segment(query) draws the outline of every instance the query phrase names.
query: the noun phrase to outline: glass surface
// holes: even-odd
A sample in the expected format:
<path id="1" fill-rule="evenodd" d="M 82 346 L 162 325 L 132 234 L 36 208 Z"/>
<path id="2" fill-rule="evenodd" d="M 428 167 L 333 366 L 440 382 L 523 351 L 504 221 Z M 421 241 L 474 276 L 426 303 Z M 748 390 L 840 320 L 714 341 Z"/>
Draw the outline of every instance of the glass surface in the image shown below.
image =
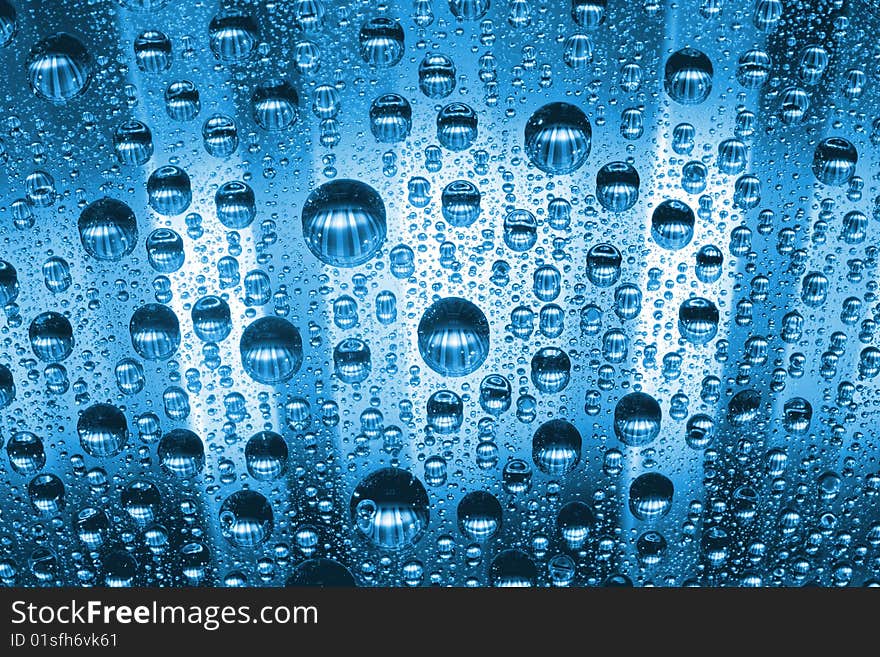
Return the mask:
<path id="1" fill-rule="evenodd" d="M 865 0 L 635 0 L 430 0 L 372 1 L 0 0 L 0 482 L 0 579 L 8 585 L 217 585 L 860 586 L 877 582 L 880 569 L 878 247 L 878 3 Z"/>

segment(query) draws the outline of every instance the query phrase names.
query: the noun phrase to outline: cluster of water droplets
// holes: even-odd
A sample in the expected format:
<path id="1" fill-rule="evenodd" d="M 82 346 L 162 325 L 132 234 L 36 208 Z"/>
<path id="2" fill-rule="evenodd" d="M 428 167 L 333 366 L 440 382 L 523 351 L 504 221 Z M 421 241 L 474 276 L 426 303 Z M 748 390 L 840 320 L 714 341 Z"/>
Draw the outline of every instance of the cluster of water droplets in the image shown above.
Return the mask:
<path id="1" fill-rule="evenodd" d="M 874 421 L 880 358 L 874 233 L 880 195 L 874 178 L 880 129 L 868 39 L 880 20 L 842 0 L 791 8 L 778 0 L 687 0 L 674 4 L 609 0 L 458 0 L 226 2 L 187 7 L 180 0 L 62 1 L 43 11 L 30 0 L 0 0 L 0 64 L 11 78 L 0 121 L 0 163 L 9 184 L 0 189 L 0 443 L 9 495 L 0 515 L 0 580 L 9 584 L 142 585 L 719 585 L 876 584 L 880 575 L 880 477 Z"/>

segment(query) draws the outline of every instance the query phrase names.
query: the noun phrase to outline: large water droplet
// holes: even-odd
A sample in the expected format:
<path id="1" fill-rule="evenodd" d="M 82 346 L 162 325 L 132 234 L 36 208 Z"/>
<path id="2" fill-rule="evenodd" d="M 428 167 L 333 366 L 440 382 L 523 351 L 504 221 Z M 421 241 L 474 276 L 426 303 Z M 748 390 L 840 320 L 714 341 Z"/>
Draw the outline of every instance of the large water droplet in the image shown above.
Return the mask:
<path id="1" fill-rule="evenodd" d="M 259 39 L 258 28 L 255 19 L 236 8 L 224 10 L 214 16 L 208 27 L 210 47 L 215 56 L 224 62 L 239 62 L 247 60 L 255 49 Z"/>
<path id="2" fill-rule="evenodd" d="M 437 433 L 444 434 L 454 433 L 461 427 L 463 420 L 463 403 L 460 396 L 450 390 L 442 390 L 434 393 L 429 397 L 427 404 L 427 417 L 428 423 Z"/>
<path id="3" fill-rule="evenodd" d="M 423 94 L 432 99 L 443 98 L 450 95 L 456 86 L 456 68 L 452 59 L 440 53 L 428 53 L 420 64 L 418 73 L 419 77 L 419 87 Z"/>
<path id="4" fill-rule="evenodd" d="M 299 96 L 288 81 L 280 79 L 272 79 L 263 83 L 256 88 L 251 99 L 254 119 L 259 126 L 268 131 L 275 131 L 287 129 L 296 123 L 298 119 Z"/>
<path id="5" fill-rule="evenodd" d="M 27 60 L 27 77 L 33 92 L 40 97 L 55 103 L 65 102 L 85 92 L 90 80 L 94 63 L 91 56 L 82 43 L 78 39 L 67 33 L 58 33 L 40 41 L 32 48 Z"/>
<path id="6" fill-rule="evenodd" d="M 426 310 L 420 321 L 418 328 L 418 348 L 423 359 L 430 368 L 441 375 L 455 377 L 468 375 L 478 369 L 487 358 L 489 351 L 489 325 L 483 312 L 471 302 L 457 297 L 450 297 L 436 301 Z"/>
<path id="7" fill-rule="evenodd" d="M 253 322 L 243 331 L 240 343 L 240 353 L 243 366 L 247 374 L 257 382 L 269 385 L 281 383 L 290 379 L 300 368 L 303 358 L 302 342 L 299 331 L 287 320 L 276 317 L 262 317 Z"/>
<path id="8" fill-rule="evenodd" d="M 236 151 L 239 142 L 237 125 L 234 119 L 224 114 L 214 114 L 205 120 L 202 129 L 202 138 L 205 149 L 210 155 L 220 158 L 226 158 L 230 156 Z"/>
<path id="9" fill-rule="evenodd" d="M 372 258 L 384 243 L 387 231 L 385 205 L 377 191 L 368 185 L 359 181 L 342 179 L 325 183 L 312 192 L 307 199 L 302 211 L 303 236 L 310 251 L 325 264 L 341 267 L 353 267 L 363 264 Z"/>
<path id="10" fill-rule="evenodd" d="M 255 194 L 252 188 L 244 182 L 238 181 L 223 183 L 217 191 L 214 197 L 217 217 L 226 228 L 239 229 L 245 228 L 251 224 L 256 215 L 256 205 Z"/>
<path id="11" fill-rule="evenodd" d="M 557 514 L 556 527 L 569 549 L 574 550 L 581 549 L 589 536 L 591 529 L 595 522 L 595 514 L 590 506 L 580 501 L 573 501 L 564 505 Z"/>
<path id="12" fill-rule="evenodd" d="M 468 105 L 461 103 L 452 103 L 443 107 L 437 115 L 437 137 L 441 145 L 450 150 L 459 151 L 469 148 L 477 137 L 478 129 L 478 121 L 476 112 Z"/>
<path id="13" fill-rule="evenodd" d="M 502 507 L 496 497 L 487 491 L 474 491 L 464 496 L 459 503 L 457 510 L 458 525 L 461 532 L 472 541 L 482 542 L 487 541 L 497 534 L 502 524 Z"/>
<path id="14" fill-rule="evenodd" d="M 815 148 L 812 166 L 812 170 L 817 179 L 823 184 L 831 186 L 839 186 L 849 182 L 853 178 L 858 158 L 858 153 L 854 145 L 846 139 L 839 137 L 830 137 L 820 142 Z"/>
<path id="15" fill-rule="evenodd" d="M 544 423 L 535 432 L 532 442 L 532 457 L 535 463 L 542 472 L 554 476 L 561 476 L 573 470 L 579 464 L 582 441 L 580 433 L 575 426 L 565 420 L 555 419 Z"/>
<path id="16" fill-rule="evenodd" d="M 472 21 L 482 18 L 489 11 L 491 0 L 449 0 L 449 4 L 450 10 L 455 17 L 461 20 Z"/>
<path id="17" fill-rule="evenodd" d="M 288 448 L 284 439 L 280 434 L 270 431 L 261 431 L 250 438 L 245 447 L 245 457 L 247 469 L 250 476 L 259 481 L 270 481 L 276 479 L 284 473 L 287 467 L 288 453 Z"/>
<path id="18" fill-rule="evenodd" d="M 136 62 L 139 69 L 147 73 L 160 73 L 168 70 L 172 63 L 172 44 L 167 35 L 160 31 L 154 30 L 148 30 L 138 35 L 134 42 L 133 46 Z"/>
<path id="19" fill-rule="evenodd" d="M 412 126 L 412 109 L 408 100 L 401 95 L 390 93 L 378 97 L 372 102 L 369 112 L 371 132 L 378 141 L 384 143 L 393 143 L 405 140 L 409 134 Z"/>
<path id="20" fill-rule="evenodd" d="M 654 520 L 667 514 L 671 508 L 674 492 L 673 482 L 665 476 L 658 473 L 647 473 L 636 478 L 630 486 L 629 495 L 629 507 L 632 514 L 639 520 Z"/>
<path id="21" fill-rule="evenodd" d="M 226 338 L 232 330 L 231 315 L 230 309 L 227 303 L 219 297 L 211 295 L 200 299 L 193 305 L 191 313 L 194 331 L 200 340 L 213 343 L 220 342 Z"/>
<path id="22" fill-rule="evenodd" d="M 679 330 L 683 338 L 694 344 L 704 344 L 712 340 L 717 333 L 719 321 L 719 311 L 713 302 L 700 297 L 693 297 L 683 302 L 679 309 Z"/>
<path id="23" fill-rule="evenodd" d="M 614 428 L 615 434 L 624 444 L 634 447 L 639 447 L 650 444 L 658 436 L 661 426 L 662 413 L 659 403 L 651 396 L 642 392 L 632 392 L 621 398 L 616 405 L 614 413 Z"/>
<path id="24" fill-rule="evenodd" d="M 181 339 L 179 322 L 175 313 L 167 306 L 161 304 L 151 303 L 137 308 L 131 318 L 129 325 L 132 344 L 136 353 L 146 360 L 166 360 L 176 353 Z"/>
<path id="25" fill-rule="evenodd" d="M 361 28 L 359 36 L 360 52 L 362 58 L 367 64 L 380 68 L 386 68 L 394 66 L 401 60 L 405 51 L 405 36 L 403 28 L 397 20 L 384 17 L 375 17 L 365 22 Z"/>
<path id="26" fill-rule="evenodd" d="M 596 181 L 596 195 L 599 202 L 605 209 L 614 212 L 624 212 L 633 206 L 638 201 L 640 181 L 638 173 L 632 165 L 622 162 L 612 162 L 605 165 L 597 172 Z"/>
<path id="27" fill-rule="evenodd" d="M 204 444 L 197 434 L 187 429 L 178 428 L 171 431 L 163 436 L 157 448 L 157 455 L 164 470 L 173 475 L 180 477 L 192 477 L 201 471 L 204 465 Z"/>
<path id="28" fill-rule="evenodd" d="M 566 351 L 553 347 L 544 347 L 535 354 L 531 362 L 531 380 L 541 393 L 552 394 L 562 391 L 570 383 L 571 373 L 571 361 Z"/>
<path id="29" fill-rule="evenodd" d="M 274 518 L 271 506 L 265 497 L 257 492 L 245 489 L 236 492 L 225 499 L 219 512 L 220 529 L 223 536 L 234 546 L 242 548 L 252 548 L 256 547 L 268 539 L 272 533 L 274 525 Z"/>
<path id="30" fill-rule="evenodd" d="M 678 250 L 690 243 L 694 232 L 695 217 L 693 211 L 687 204 L 677 200 L 671 199 L 662 202 L 656 207 L 652 215 L 651 224 L 651 234 L 657 244 L 665 249 Z"/>
<path id="31" fill-rule="evenodd" d="M 63 481 L 55 475 L 47 473 L 38 475 L 28 484 L 28 495 L 33 506 L 44 516 L 52 516 L 57 514 L 65 508 L 65 487 Z"/>
<path id="32" fill-rule="evenodd" d="M 476 185 L 468 181 L 462 180 L 457 180 L 448 184 L 443 190 L 441 200 L 443 217 L 454 227 L 466 227 L 472 224 L 480 214 L 481 194 Z"/>
<path id="33" fill-rule="evenodd" d="M 675 102 L 685 105 L 695 105 L 704 102 L 710 94 L 712 89 L 713 66 L 708 57 L 702 51 L 687 47 L 673 53 L 666 62 L 664 76 L 664 87 L 667 93 Z"/>
<path id="34" fill-rule="evenodd" d="M 136 245 L 138 234 L 137 220 L 133 211 L 127 204 L 116 199 L 105 197 L 86 206 L 81 213 L 78 222 L 79 236 L 84 249 L 90 256 L 102 261 L 117 261 L 131 253 Z"/>
<path id="35" fill-rule="evenodd" d="M 192 192 L 190 179 L 186 171 L 176 166 L 168 165 L 159 168 L 152 172 L 147 182 L 148 201 L 151 208 L 160 214 L 170 216 L 182 213 L 190 206 L 192 199 Z"/>
<path id="36" fill-rule="evenodd" d="M 146 249 L 149 263 L 154 270 L 161 273 L 172 273 L 178 270 L 183 266 L 185 259 L 185 253 L 183 241 L 180 235 L 170 228 L 159 228 L 150 233 L 145 242 Z"/>
<path id="37" fill-rule="evenodd" d="M 77 431 L 82 448 L 90 455 L 96 457 L 111 457 L 119 453 L 126 444 L 128 437 L 128 426 L 125 416 L 119 408 L 110 404 L 94 404 L 81 413 L 77 423 Z"/>
<path id="38" fill-rule="evenodd" d="M 150 159 L 154 150 L 151 129 L 145 124 L 136 120 L 123 122 L 116 130 L 113 136 L 114 146 L 118 160 L 124 164 L 143 165 Z"/>
<path id="39" fill-rule="evenodd" d="M 505 216 L 503 227 L 504 231 L 503 235 L 505 243 L 510 249 L 516 252 L 524 252 L 530 250 L 537 241 L 537 219 L 530 211 L 523 209 L 514 209 Z"/>
<path id="40" fill-rule="evenodd" d="M 58 313 L 49 311 L 38 315 L 31 323 L 29 329 L 29 338 L 32 350 L 39 359 L 48 363 L 55 363 L 65 360 L 72 352 L 75 344 L 72 327 L 67 318 Z"/>
<path id="41" fill-rule="evenodd" d="M 42 440 L 33 433 L 26 431 L 18 431 L 12 435 L 6 446 L 10 465 L 16 473 L 26 476 L 34 475 L 42 469 L 46 462 L 46 456 Z"/>
<path id="42" fill-rule="evenodd" d="M 537 582 L 537 569 L 534 563 L 524 552 L 514 549 L 509 549 L 499 553 L 492 562 L 489 569 L 490 584 L 495 587 L 534 587 Z"/>
<path id="43" fill-rule="evenodd" d="M 350 501 L 350 512 L 352 521 L 362 535 L 374 545 L 380 548 L 396 550 L 414 545 L 421 539 L 427 529 L 429 521 L 429 499 L 423 484 L 409 472 L 395 468 L 384 468 L 369 475 L 355 488 Z"/>
<path id="44" fill-rule="evenodd" d="M 155 521 L 161 509 L 161 494 L 155 484 L 143 479 L 137 479 L 128 484 L 123 490 L 120 496 L 122 505 L 126 512 L 139 526 L 143 527 Z"/>
<path id="45" fill-rule="evenodd" d="M 572 173 L 583 165 L 590 153 L 592 136 L 592 128 L 587 116 L 576 106 L 561 102 L 556 102 L 545 105 L 532 114 L 525 126 L 524 136 L 526 153 L 533 164 L 546 173 L 563 175 Z"/>
<path id="46" fill-rule="evenodd" d="M 621 273 L 622 255 L 614 245 L 606 243 L 602 243 L 594 246 L 588 251 L 586 259 L 586 272 L 589 279 L 595 286 L 603 288 L 612 286 L 619 280 Z"/>
<path id="47" fill-rule="evenodd" d="M 360 383 L 368 378 L 371 370 L 371 355 L 369 347 L 364 341 L 357 338 L 347 338 L 339 343 L 334 349 L 333 356 L 335 373 L 339 379 L 346 383 Z"/>

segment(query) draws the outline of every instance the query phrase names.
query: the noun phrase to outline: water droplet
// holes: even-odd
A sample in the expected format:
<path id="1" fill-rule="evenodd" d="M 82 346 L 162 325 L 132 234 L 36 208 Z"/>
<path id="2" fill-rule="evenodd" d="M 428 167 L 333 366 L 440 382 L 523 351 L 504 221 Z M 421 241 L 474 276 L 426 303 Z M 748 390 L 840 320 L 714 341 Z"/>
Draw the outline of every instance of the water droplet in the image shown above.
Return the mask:
<path id="1" fill-rule="evenodd" d="M 166 112 L 171 119 L 183 122 L 193 120 L 199 113 L 201 109 L 200 94 L 194 83 L 188 80 L 179 80 L 169 84 L 165 91 L 164 97 Z"/>
<path id="2" fill-rule="evenodd" d="M 640 181 L 639 176 L 635 168 L 625 162 L 610 162 L 598 170 L 596 178 L 596 195 L 599 202 L 605 209 L 614 212 L 623 212 L 631 208 L 638 201 Z"/>
<path id="3" fill-rule="evenodd" d="M 172 44 L 169 38 L 162 32 L 155 30 L 148 30 L 138 35 L 134 42 L 134 52 L 137 65 L 140 70 L 147 73 L 160 73 L 168 70 L 172 63 Z"/>
<path id="4" fill-rule="evenodd" d="M 251 98 L 253 116 L 257 124 L 266 131 L 277 131 L 286 129 L 294 125 L 298 119 L 299 96 L 288 81 L 280 79 L 271 79 L 256 87 Z"/>
<path id="5" fill-rule="evenodd" d="M 147 182 L 148 201 L 151 208 L 161 215 L 171 216 L 181 214 L 190 206 L 192 199 L 192 192 L 190 179 L 186 171 L 176 166 L 168 165 L 157 168 L 151 175 Z"/>
<path id="6" fill-rule="evenodd" d="M 425 96 L 432 99 L 439 99 L 449 96 L 456 87 L 456 68 L 453 60 L 441 53 L 428 53 L 420 64 L 418 72 L 420 89 Z"/>
<path id="7" fill-rule="evenodd" d="M 524 552 L 514 549 L 509 549 L 499 553 L 492 562 L 489 569 L 489 577 L 493 587 L 534 587 L 537 582 L 537 570 L 533 562 Z"/>
<path id="8" fill-rule="evenodd" d="M 571 377 L 571 362 L 567 353 L 555 347 L 544 347 L 537 352 L 532 359 L 531 366 L 531 378 L 533 383 L 542 393 L 553 394 L 561 391 L 567 387 Z"/>
<path id="9" fill-rule="evenodd" d="M 217 58 L 225 62 L 241 62 L 247 60 L 253 52 L 259 39 L 259 33 L 256 21 L 250 16 L 244 13 L 240 9 L 232 8 L 223 10 L 212 18 L 208 28 L 210 49 Z"/>
<path id="10" fill-rule="evenodd" d="M 42 440 L 33 433 L 26 431 L 19 431 L 14 433 L 7 444 L 7 453 L 11 467 L 17 473 L 24 476 L 30 476 L 35 474 L 43 468 L 46 462 L 46 456 Z"/>
<path id="11" fill-rule="evenodd" d="M 595 522 L 595 516 L 592 509 L 585 503 L 578 501 L 573 501 L 564 505 L 557 514 L 556 527 L 568 548 L 572 550 L 581 549 L 589 536 L 591 529 Z"/>
<path id="12" fill-rule="evenodd" d="M 490 0 L 449 0 L 449 4 L 450 10 L 454 16 L 460 20 L 471 21 L 477 20 L 485 16 L 490 7 Z"/>
<path id="13" fill-rule="evenodd" d="M 378 142 L 385 143 L 393 143 L 405 140 L 411 131 L 412 123 L 412 109 L 408 100 L 401 95 L 390 93 L 378 97 L 372 102 L 369 113 L 371 131 Z"/>
<path id="14" fill-rule="evenodd" d="M 49 311 L 38 315 L 31 323 L 29 329 L 29 338 L 31 347 L 35 355 L 41 360 L 48 363 L 55 363 L 65 360 L 72 352 L 75 344 L 72 327 L 68 319 L 58 313 Z"/>
<path id="15" fill-rule="evenodd" d="M 589 29 L 594 29 L 604 23 L 607 6 L 607 0 L 571 0 L 571 15 L 573 20 L 580 26 Z"/>
<path id="16" fill-rule="evenodd" d="M 240 353 L 243 366 L 247 374 L 257 382 L 269 385 L 281 383 L 290 379 L 299 369 L 303 360 L 302 342 L 299 331 L 287 320 L 276 317 L 262 317 L 249 324 L 243 332 L 240 342 Z"/>
<path id="17" fill-rule="evenodd" d="M 15 398 L 16 394 L 16 390 L 12 373 L 6 365 L 0 364 L 0 410 L 10 405 Z"/>
<path id="18" fill-rule="evenodd" d="M 418 328 L 418 348 L 423 359 L 430 368 L 441 375 L 453 377 L 464 376 L 473 372 L 482 365 L 489 353 L 489 326 L 485 316 L 479 308 L 465 299 L 450 297 L 436 301 L 425 312 L 420 321 Z"/>
<path id="19" fill-rule="evenodd" d="M 266 541 L 272 533 L 274 525 L 274 518 L 271 506 L 264 496 L 254 491 L 245 489 L 236 492 L 225 499 L 219 512 L 219 517 L 221 533 L 232 545 L 242 548 L 254 548 Z"/>
<path id="20" fill-rule="evenodd" d="M 175 313 L 167 306 L 155 303 L 150 303 L 137 308 L 132 315 L 129 325 L 131 339 L 133 347 L 136 353 L 146 360 L 166 360 L 175 354 L 179 348 L 181 337 L 179 322 Z"/>
<path id="21" fill-rule="evenodd" d="M 447 434 L 456 432 L 461 427 L 463 420 L 463 401 L 456 393 L 446 390 L 441 390 L 432 394 L 427 401 L 427 422 L 438 434 Z"/>
<path id="22" fill-rule="evenodd" d="M 655 242 L 664 249 L 673 250 L 678 250 L 690 243 L 694 232 L 695 217 L 693 211 L 688 205 L 678 200 L 669 199 L 660 203 L 654 210 L 651 220 L 651 233 Z"/>
<path id="23" fill-rule="evenodd" d="M 164 470 L 170 474 L 180 477 L 192 477 L 201 471 L 204 466 L 204 444 L 197 434 L 187 429 L 178 428 L 171 431 L 163 436 L 157 448 L 157 455 Z"/>
<path id="24" fill-rule="evenodd" d="M 130 254 L 135 248 L 138 235 L 137 221 L 134 213 L 128 205 L 116 199 L 105 197 L 86 206 L 81 213 L 78 222 L 78 229 L 81 242 L 85 252 L 98 260 L 111 262 L 117 261 Z"/>
<path id="25" fill-rule="evenodd" d="M 237 181 L 233 181 L 222 184 L 215 194 L 215 206 L 218 220 L 227 228 L 236 229 L 245 228 L 251 224 L 256 215 L 256 202 L 254 192 L 250 186 L 243 182 Z"/>
<path id="26" fill-rule="evenodd" d="M 500 529 L 502 525 L 502 507 L 496 497 L 487 491 L 474 491 L 464 496 L 459 503 L 457 510 L 458 525 L 460 530 L 470 541 L 484 542 L 490 540 Z"/>
<path id="27" fill-rule="evenodd" d="M 94 64 L 91 56 L 82 43 L 72 35 L 61 32 L 53 35 L 36 43 L 29 53 L 27 60 L 27 77 L 33 91 L 37 96 L 54 103 L 63 103 L 80 95 L 86 91 L 90 81 Z"/>
<path id="28" fill-rule="evenodd" d="M 686 47 L 673 53 L 666 62 L 664 74 L 664 88 L 672 100 L 683 105 L 695 105 L 704 102 L 709 96 L 712 89 L 713 67 L 708 57 L 700 51 L 690 47 Z"/>
<path id="29" fill-rule="evenodd" d="M 462 103 L 451 103 L 440 110 L 437 117 L 437 137 L 442 146 L 453 151 L 460 151 L 469 148 L 477 137 L 478 128 L 477 127 L 478 121 L 476 112 L 470 107 Z"/>
<path id="30" fill-rule="evenodd" d="M 720 318 L 718 309 L 712 301 L 699 297 L 693 297 L 683 302 L 679 309 L 679 330 L 683 338 L 694 344 L 704 344 L 712 340 L 716 335 Z"/>
<path id="31" fill-rule="evenodd" d="M 77 423 L 77 431 L 82 448 L 90 455 L 96 457 L 112 457 L 119 453 L 126 444 L 128 437 L 128 426 L 125 416 L 119 408 L 110 404 L 94 404 L 81 413 Z"/>
<path id="32" fill-rule="evenodd" d="M 203 143 L 206 151 L 212 156 L 220 158 L 226 158 L 232 155 L 237 149 L 239 141 L 237 126 L 234 119 L 224 114 L 214 114 L 207 119 L 203 125 L 202 132 Z"/>
<path id="33" fill-rule="evenodd" d="M 631 512 L 637 519 L 651 521 L 666 515 L 672 506 L 674 487 L 672 481 L 665 476 L 658 473 L 646 473 L 636 478 L 630 486 L 629 495 L 629 507 Z"/>
<path id="34" fill-rule="evenodd" d="M 377 192 L 367 184 L 354 180 L 335 180 L 322 185 L 310 194 L 302 210 L 303 236 L 311 252 L 324 264 L 341 267 L 355 267 L 369 261 L 383 245 L 387 232 L 385 204 Z"/>
<path id="35" fill-rule="evenodd" d="M 524 137 L 525 148 L 530 161 L 538 168 L 546 173 L 561 175 L 573 173 L 584 164 L 590 152 L 592 137 L 592 128 L 587 116 L 577 107 L 567 103 L 555 102 L 545 105 L 532 114 L 525 126 Z"/>
<path id="36" fill-rule="evenodd" d="M 38 475 L 32 479 L 28 485 L 28 495 L 33 506 L 41 514 L 45 516 L 54 516 L 63 510 L 66 504 L 65 497 L 66 492 L 64 484 L 60 478 L 52 473 Z"/>
<path id="37" fill-rule="evenodd" d="M 429 499 L 423 484 L 409 472 L 395 468 L 384 468 L 369 475 L 358 484 L 353 493 L 350 502 L 350 512 L 352 521 L 362 536 L 381 549 L 396 550 L 412 546 L 421 539 L 428 527 L 429 519 Z"/>
<path id="38" fill-rule="evenodd" d="M 364 341 L 357 338 L 348 338 L 338 343 L 333 352 L 334 369 L 337 377 L 343 382 L 352 384 L 362 382 L 369 377 L 371 369 L 371 354 L 368 346 Z"/>
<path id="39" fill-rule="evenodd" d="M 853 178 L 858 158 L 858 154 L 854 145 L 846 139 L 839 137 L 831 137 L 823 140 L 817 145 L 813 155 L 812 170 L 818 181 L 828 186 L 839 186 L 847 183 Z"/>
<path id="40" fill-rule="evenodd" d="M 147 125 L 137 120 L 123 122 L 116 130 L 113 136 L 114 147 L 118 159 L 122 164 L 143 165 L 151 158 L 154 150 L 151 131 Z"/>
<path id="41" fill-rule="evenodd" d="M 582 441 L 580 434 L 575 426 L 565 420 L 557 419 L 543 423 L 535 432 L 532 442 L 532 459 L 542 472 L 552 476 L 562 476 L 573 470 L 579 464 Z"/>
<path id="42" fill-rule="evenodd" d="M 622 256 L 616 247 L 610 244 L 602 243 L 591 247 L 587 254 L 586 271 L 588 278 L 595 286 L 604 288 L 613 286 L 620 278 L 621 272 Z"/>
<path id="43" fill-rule="evenodd" d="M 397 20 L 384 17 L 375 17 L 365 22 L 361 28 L 359 35 L 360 53 L 362 58 L 367 64 L 380 68 L 392 67 L 399 63 L 405 51 L 405 36 L 403 28 Z"/>
<path id="44" fill-rule="evenodd" d="M 530 211 L 522 209 L 515 209 L 506 215 L 504 221 L 504 240 L 506 245 L 512 250 L 518 252 L 524 252 L 529 250 L 534 246 L 537 241 L 537 219 Z"/>
<path id="45" fill-rule="evenodd" d="M 659 403 L 651 396 L 642 392 L 634 392 L 626 395 L 619 400 L 614 410 L 614 428 L 615 434 L 621 442 L 632 447 L 640 447 L 649 444 L 654 441 L 660 432 L 662 415 Z"/>

